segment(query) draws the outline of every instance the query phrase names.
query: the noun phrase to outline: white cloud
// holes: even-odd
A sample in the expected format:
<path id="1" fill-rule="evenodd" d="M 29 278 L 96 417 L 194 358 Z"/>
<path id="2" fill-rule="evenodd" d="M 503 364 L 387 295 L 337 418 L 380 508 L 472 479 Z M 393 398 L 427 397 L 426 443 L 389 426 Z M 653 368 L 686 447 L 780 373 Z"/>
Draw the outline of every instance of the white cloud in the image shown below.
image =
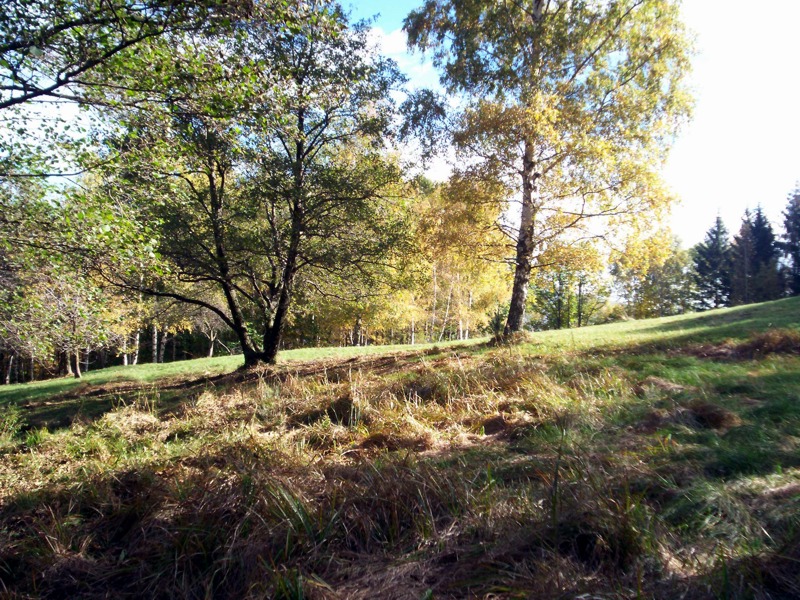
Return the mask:
<path id="1" fill-rule="evenodd" d="M 410 89 L 425 88 L 441 89 L 438 73 L 430 60 L 426 57 L 419 54 L 413 54 L 407 50 L 406 35 L 401 28 L 388 32 L 376 26 L 369 29 L 370 40 L 377 50 L 385 56 L 396 61 L 401 71 L 408 76 Z"/>

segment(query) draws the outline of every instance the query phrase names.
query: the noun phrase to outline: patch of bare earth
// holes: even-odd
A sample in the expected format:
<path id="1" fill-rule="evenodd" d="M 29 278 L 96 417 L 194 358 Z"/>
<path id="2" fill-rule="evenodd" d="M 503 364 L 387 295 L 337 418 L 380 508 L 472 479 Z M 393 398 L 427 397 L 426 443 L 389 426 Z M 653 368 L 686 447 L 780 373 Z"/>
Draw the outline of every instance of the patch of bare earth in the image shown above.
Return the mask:
<path id="1" fill-rule="evenodd" d="M 742 360 L 753 359 L 775 354 L 800 355 L 800 331 L 792 329 L 771 329 L 761 333 L 753 334 L 748 340 L 741 342 L 729 340 L 716 344 L 704 344 L 694 345 L 677 350 L 676 354 L 723 360 Z"/>

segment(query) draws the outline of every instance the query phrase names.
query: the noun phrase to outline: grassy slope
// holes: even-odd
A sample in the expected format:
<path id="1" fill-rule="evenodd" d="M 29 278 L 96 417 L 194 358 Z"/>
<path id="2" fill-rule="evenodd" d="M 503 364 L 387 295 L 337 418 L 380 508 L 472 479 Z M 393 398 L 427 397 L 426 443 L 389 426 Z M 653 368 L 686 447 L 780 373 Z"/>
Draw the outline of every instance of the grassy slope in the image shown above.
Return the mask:
<path id="1" fill-rule="evenodd" d="M 203 361 L 163 366 L 183 373 L 130 368 L 123 374 L 142 389 L 109 386 L 110 372 L 65 396 L 63 387 L 46 383 L 0 392 L 7 409 L 0 480 L 0 582 L 19 596 L 98 596 L 349 598 L 576 597 L 794 598 L 800 596 L 800 339 L 800 298 L 694 315 L 538 334 L 521 345 L 493 348 L 484 345 L 359 357 L 298 356 L 273 370 L 188 381 L 214 369 Z M 16 427 L 13 420 L 49 424 L 49 430 Z M 226 371 L 236 365 L 221 362 L 213 368 Z"/>

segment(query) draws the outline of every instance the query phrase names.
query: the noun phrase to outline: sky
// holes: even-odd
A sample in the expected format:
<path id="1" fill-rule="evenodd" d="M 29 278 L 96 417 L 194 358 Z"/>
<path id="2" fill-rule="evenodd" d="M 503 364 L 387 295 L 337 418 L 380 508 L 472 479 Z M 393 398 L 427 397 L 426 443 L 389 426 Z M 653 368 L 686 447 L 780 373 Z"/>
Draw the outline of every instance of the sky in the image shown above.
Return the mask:
<path id="1" fill-rule="evenodd" d="M 750 0 L 683 0 L 683 20 L 696 37 L 696 53 L 689 81 L 696 100 L 693 119 L 677 136 L 662 175 L 679 200 L 669 223 L 686 248 L 700 242 L 719 214 L 732 234 L 738 231 L 745 209 L 761 205 L 778 233 L 783 228 L 782 215 L 788 196 L 800 179 L 800 0 L 773 0 L 757 4 Z M 369 0 L 342 0 L 354 20 L 376 16 L 372 34 L 388 56 L 394 58 L 410 79 L 411 87 L 435 86 L 438 77 L 435 68 L 419 54 L 411 55 L 406 51 L 402 22 L 408 12 L 421 4 L 421 0 L 394 0 L 388 3 Z M 436 172 L 445 173 L 441 163 Z"/>

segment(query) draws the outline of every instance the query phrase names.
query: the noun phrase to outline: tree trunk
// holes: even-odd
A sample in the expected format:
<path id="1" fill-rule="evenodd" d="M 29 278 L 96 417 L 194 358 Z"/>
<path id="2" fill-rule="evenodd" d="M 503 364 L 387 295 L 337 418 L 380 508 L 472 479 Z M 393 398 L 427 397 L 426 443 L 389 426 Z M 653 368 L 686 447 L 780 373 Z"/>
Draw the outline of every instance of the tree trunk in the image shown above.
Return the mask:
<path id="1" fill-rule="evenodd" d="M 212 358 L 214 354 L 216 336 L 212 336 L 211 338 L 210 336 L 210 342 L 207 356 L 209 357 L 207 358 Z"/>
<path id="2" fill-rule="evenodd" d="M 57 374 L 59 377 L 64 376 L 72 376 L 73 374 L 68 356 L 66 352 L 62 351 L 58 351 L 56 356 L 57 364 Z"/>
<path id="3" fill-rule="evenodd" d="M 170 338 L 166 333 L 167 332 L 162 332 L 161 340 L 159 341 L 158 352 L 158 363 L 164 363 L 164 357 L 166 345 Z"/>
<path id="4" fill-rule="evenodd" d="M 158 328 L 156 323 L 153 323 L 151 327 L 151 363 L 158 363 Z"/>
<path id="5" fill-rule="evenodd" d="M 536 211 L 535 203 L 538 199 L 538 174 L 534 172 L 533 149 L 531 142 L 526 140 L 523 161 L 522 181 L 523 179 L 522 206 L 519 233 L 516 248 L 516 263 L 514 279 L 508 317 L 504 330 L 504 335 L 520 331 L 522 327 L 529 284 L 533 253 L 535 247 L 534 230 Z"/>
<path id="6" fill-rule="evenodd" d="M 285 322 L 289 307 L 291 295 L 291 288 L 293 281 L 297 255 L 290 247 L 289 255 L 293 255 L 291 261 L 287 256 L 287 263 L 284 273 L 284 282 L 280 294 L 277 308 L 271 326 L 267 328 L 264 338 L 264 350 L 261 354 L 256 356 L 256 362 L 263 361 L 269 364 L 273 364 L 277 361 L 277 356 L 280 346 Z M 299 234 L 297 242 L 299 245 Z"/>
<path id="7" fill-rule="evenodd" d="M 556 301 L 555 311 L 556 315 L 555 329 L 559 330 L 563 328 L 562 313 L 563 308 L 562 305 L 562 290 L 559 286 L 558 283 L 560 279 L 560 275 L 558 275 L 553 283 L 553 290 Z"/>
<path id="8" fill-rule="evenodd" d="M 448 294 L 441 332 L 437 341 L 441 342 L 444 336 L 447 324 L 449 317 L 449 313 L 451 304 L 453 289 L 452 283 Z"/>
<path id="9" fill-rule="evenodd" d="M 433 299 L 431 315 L 430 332 L 430 337 L 431 342 L 435 334 L 436 326 L 437 291 L 438 293 L 437 284 L 437 272 L 435 262 L 433 265 Z"/>
<path id="10" fill-rule="evenodd" d="M 80 362 L 80 351 L 77 350 L 69 352 L 69 358 L 71 363 L 71 367 L 73 372 L 73 376 L 78 379 L 82 377 L 81 373 Z"/>
<path id="11" fill-rule="evenodd" d="M 133 353 L 130 365 L 137 365 L 138 363 L 140 347 L 140 339 L 141 333 L 137 329 L 134 339 L 134 344 Z"/>
<path id="12" fill-rule="evenodd" d="M 362 345 L 362 322 L 361 315 L 358 315 L 354 324 L 352 336 L 353 341 L 355 346 L 359 346 Z"/>
<path id="13" fill-rule="evenodd" d="M 465 335 L 465 339 L 470 339 L 470 319 L 473 302 L 473 293 L 470 289 L 468 297 L 468 318 L 466 326 Z"/>
<path id="14" fill-rule="evenodd" d="M 301 107 L 297 113 L 297 136 L 294 146 L 295 153 L 293 168 L 293 205 L 291 213 L 291 227 L 286 261 L 281 276 L 281 284 L 277 306 L 270 325 L 267 329 L 264 336 L 263 352 L 260 357 L 263 361 L 273 365 L 276 361 L 290 304 L 294 279 L 297 269 L 301 238 L 303 234 L 305 214 L 304 162 L 306 158 L 306 150 L 305 109 Z"/>
<path id="15" fill-rule="evenodd" d="M 10 386 L 11 380 L 11 376 L 14 360 L 14 354 L 10 354 L 8 362 L 8 366 L 5 375 L 5 384 Z"/>

